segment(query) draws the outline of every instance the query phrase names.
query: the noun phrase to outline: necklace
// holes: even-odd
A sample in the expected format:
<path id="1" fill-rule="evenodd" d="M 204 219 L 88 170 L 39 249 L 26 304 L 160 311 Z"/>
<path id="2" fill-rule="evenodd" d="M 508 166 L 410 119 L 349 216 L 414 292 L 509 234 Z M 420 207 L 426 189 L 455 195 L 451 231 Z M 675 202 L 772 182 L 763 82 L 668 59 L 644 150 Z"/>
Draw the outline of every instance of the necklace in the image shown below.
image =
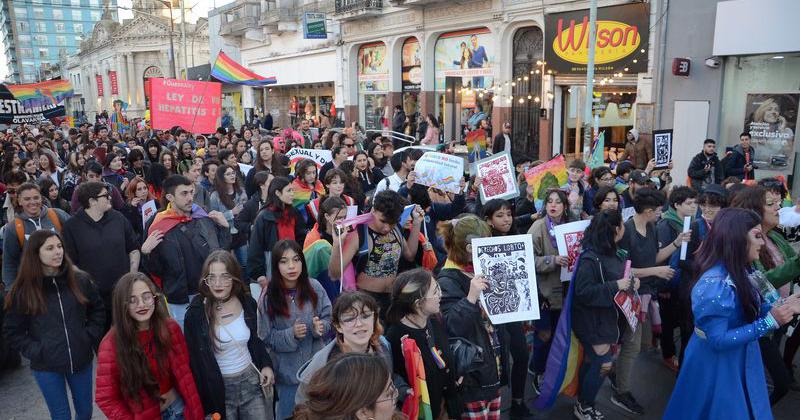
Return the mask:
<path id="1" fill-rule="evenodd" d="M 411 319 L 408 314 L 404 317 L 404 319 L 415 327 L 419 329 L 424 329 L 427 335 L 427 325 L 420 325 L 417 323 L 411 320 Z"/>
<path id="2" fill-rule="evenodd" d="M 233 296 L 229 296 L 225 299 L 219 300 L 216 301 L 216 310 L 218 311 L 222 311 L 223 307 L 223 305 L 230 301 L 232 297 Z M 227 318 L 233 316 L 233 313 L 229 312 L 230 313 L 225 313 L 220 315 L 221 318 Z"/>

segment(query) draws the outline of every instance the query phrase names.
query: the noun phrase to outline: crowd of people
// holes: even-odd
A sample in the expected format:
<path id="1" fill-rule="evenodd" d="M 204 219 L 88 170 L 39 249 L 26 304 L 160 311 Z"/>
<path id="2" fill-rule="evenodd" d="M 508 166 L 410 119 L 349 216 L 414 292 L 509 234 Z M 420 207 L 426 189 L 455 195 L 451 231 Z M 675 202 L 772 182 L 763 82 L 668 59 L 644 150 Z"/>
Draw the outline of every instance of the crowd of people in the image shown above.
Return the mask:
<path id="1" fill-rule="evenodd" d="M 534 409 L 525 402 L 528 377 L 536 394 L 546 392 L 551 347 L 565 318 L 583 349 L 574 414 L 577 419 L 603 419 L 595 400 L 607 377 L 614 389 L 610 402 L 632 414 L 645 414 L 631 385 L 643 340 L 650 340 L 678 379 L 664 418 L 771 418 L 770 405 L 799 388 L 792 365 L 800 340 L 792 321 L 800 311 L 800 299 L 792 290 L 800 275 L 800 204 L 787 203 L 786 183 L 777 178 L 756 179 L 748 133 L 722 164 L 710 138 L 689 166 L 690 187 L 673 181 L 669 168 L 659 170 L 634 129 L 616 165 L 589 168 L 579 159 L 568 162 L 568 184 L 536 198 L 523 173 L 542 162 L 513 152 L 511 124 L 503 124 L 488 151 L 511 152 L 521 193 L 516 199 L 480 201 L 481 177 L 465 176 L 456 195 L 417 183 L 414 168 L 425 149 L 398 149 L 390 137 L 365 136 L 354 127 L 312 133 L 305 121 L 294 130 L 220 129 L 210 137 L 181 130 L 115 132 L 102 125 L 21 125 L 5 133 L 0 164 L 3 318 L 3 347 L 26 358 L 53 419 L 91 419 L 93 402 L 111 419 L 400 419 L 409 412 L 418 419 L 499 419 L 504 405 L 512 419 L 532 418 Z M 494 325 L 480 303 L 481 293 L 491 288 L 491 279 L 474 273 L 471 239 L 518 234 L 532 235 L 540 319 Z M 589 219 L 572 281 L 561 280 L 561 269 L 574 263 L 558 252 L 553 226 Z M 614 298 L 618 291 L 635 291 L 640 298 L 639 329 L 626 322 Z M 294 147 L 331 150 L 332 160 L 321 167 L 312 159 L 289 160 L 285 154 Z M 423 143 L 453 154 L 453 144 L 441 144 L 436 120 L 430 115 Z M 501 388 L 509 387 L 510 404 L 501 400 Z M 350 218 L 364 222 L 342 228 Z"/>

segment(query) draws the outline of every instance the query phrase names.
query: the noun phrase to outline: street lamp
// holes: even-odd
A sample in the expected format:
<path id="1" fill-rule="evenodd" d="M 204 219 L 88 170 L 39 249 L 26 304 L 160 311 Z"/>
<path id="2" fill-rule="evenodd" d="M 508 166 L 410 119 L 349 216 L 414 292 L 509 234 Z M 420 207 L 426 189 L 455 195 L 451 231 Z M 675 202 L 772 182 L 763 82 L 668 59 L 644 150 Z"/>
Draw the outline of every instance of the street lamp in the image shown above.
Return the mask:
<path id="1" fill-rule="evenodd" d="M 170 32 L 169 36 L 170 42 L 170 58 L 172 70 L 172 78 L 177 80 L 176 64 L 174 46 L 173 36 L 174 30 L 174 22 L 172 10 L 172 5 L 170 1 L 164 0 L 156 0 L 165 5 L 165 6 L 169 8 L 170 18 Z"/>

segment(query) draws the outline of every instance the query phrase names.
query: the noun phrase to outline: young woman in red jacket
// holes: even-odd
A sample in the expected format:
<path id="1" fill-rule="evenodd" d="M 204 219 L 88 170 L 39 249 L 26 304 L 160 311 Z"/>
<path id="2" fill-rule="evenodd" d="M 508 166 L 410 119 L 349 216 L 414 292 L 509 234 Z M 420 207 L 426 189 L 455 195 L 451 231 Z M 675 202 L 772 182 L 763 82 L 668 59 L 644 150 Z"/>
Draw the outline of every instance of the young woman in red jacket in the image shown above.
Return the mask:
<path id="1" fill-rule="evenodd" d="M 178 324 L 170 318 L 165 302 L 154 284 L 143 273 L 128 273 L 119 280 L 113 292 L 112 299 L 113 326 L 99 346 L 96 384 L 96 403 L 107 417 L 113 419 L 156 420 L 185 420 L 203 419 L 203 410 L 189 364 L 188 353 L 184 337 Z"/>

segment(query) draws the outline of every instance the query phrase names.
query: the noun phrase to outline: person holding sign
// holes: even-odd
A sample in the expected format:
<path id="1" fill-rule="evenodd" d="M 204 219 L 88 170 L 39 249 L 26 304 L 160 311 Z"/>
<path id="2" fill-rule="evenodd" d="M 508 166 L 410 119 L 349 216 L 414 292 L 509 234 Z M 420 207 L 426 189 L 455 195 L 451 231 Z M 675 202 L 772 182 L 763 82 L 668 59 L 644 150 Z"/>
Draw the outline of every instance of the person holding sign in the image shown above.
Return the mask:
<path id="1" fill-rule="evenodd" d="M 473 360 L 470 366 L 472 370 L 464 374 L 461 393 L 465 404 L 463 418 L 478 419 L 500 419 L 501 398 L 499 390 L 503 367 L 500 362 L 503 349 L 502 344 L 506 330 L 494 326 L 479 302 L 481 293 L 488 289 L 490 283 L 484 275 L 475 276 L 472 264 L 472 252 L 471 239 L 491 236 L 489 225 L 474 215 L 468 215 L 464 217 L 439 224 L 439 233 L 443 237 L 448 254 L 448 259 L 437 277 L 442 291 L 440 308 L 443 315 L 446 331 L 450 337 L 460 337 L 483 348 L 483 356 L 480 362 Z"/>
<path id="2" fill-rule="evenodd" d="M 572 300 L 571 309 L 572 330 L 584 348 L 584 363 L 580 366 L 579 377 L 580 382 L 578 400 L 574 408 L 575 416 L 580 419 L 600 419 L 604 416 L 595 407 L 596 396 L 612 366 L 611 345 L 616 344 L 620 333 L 618 321 L 619 316 L 614 297 L 619 290 L 638 290 L 640 282 L 638 278 L 624 276 L 626 252 L 617 246 L 622 239 L 626 230 L 619 212 L 611 210 L 601 210 L 593 218 L 584 235 L 583 242 L 583 252 L 577 262 L 574 280 L 571 285 Z"/>
<path id="3" fill-rule="evenodd" d="M 765 244 L 761 218 L 753 210 L 731 208 L 720 210 L 708 237 L 696 254 L 697 267 L 701 275 L 694 283 L 692 290 L 692 310 L 696 326 L 686 351 L 686 356 L 675 387 L 664 414 L 664 419 L 686 419 L 689 412 L 695 418 L 772 418 L 763 366 L 757 340 L 791 321 L 794 315 L 800 313 L 800 296 L 796 294 L 771 302 L 760 295 L 760 286 L 766 279 L 753 265 L 758 262 Z"/>
<path id="4" fill-rule="evenodd" d="M 533 347 L 534 353 L 529 370 L 536 373 L 532 383 L 535 390 L 538 394 L 544 373 L 554 331 L 562 309 L 563 289 L 560 277 L 561 267 L 567 267 L 569 263 L 568 257 L 559 255 L 553 228 L 557 225 L 570 221 L 568 209 L 569 202 L 566 193 L 561 190 L 549 190 L 544 198 L 545 205 L 538 220 L 534 222 L 528 232 L 533 238 L 537 283 L 540 295 L 541 319 L 533 321 L 536 328 Z"/>

